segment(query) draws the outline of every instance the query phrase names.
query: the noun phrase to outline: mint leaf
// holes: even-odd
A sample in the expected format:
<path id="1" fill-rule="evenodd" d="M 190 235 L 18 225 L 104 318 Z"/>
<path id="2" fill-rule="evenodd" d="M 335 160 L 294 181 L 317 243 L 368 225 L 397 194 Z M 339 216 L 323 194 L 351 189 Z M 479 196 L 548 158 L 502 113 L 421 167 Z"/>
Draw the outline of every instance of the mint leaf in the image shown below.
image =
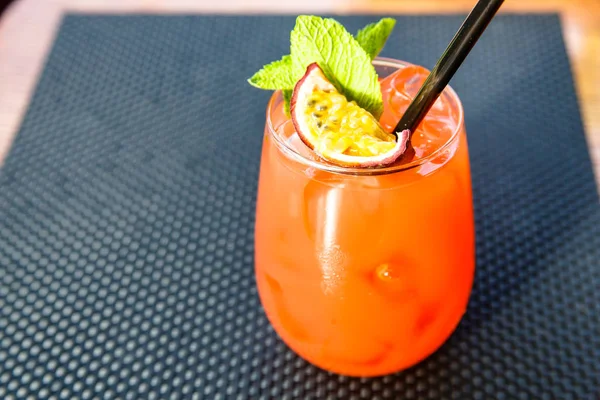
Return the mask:
<path id="1" fill-rule="evenodd" d="M 279 60 L 266 65 L 251 77 L 248 81 L 253 86 L 263 89 L 271 90 L 288 89 L 293 89 L 296 82 L 292 74 L 292 60 L 289 55 L 285 55 Z"/>
<path id="2" fill-rule="evenodd" d="M 382 18 L 379 22 L 370 24 L 359 30 L 356 36 L 356 39 L 361 46 L 373 60 L 380 52 L 383 48 L 396 23 L 395 19 L 389 18 Z"/>
<path id="3" fill-rule="evenodd" d="M 325 19 L 314 16 L 299 16 L 291 35 L 292 72 L 294 77 L 301 77 L 310 63 L 317 62 L 327 77 L 348 100 L 353 100 L 360 106 L 368 111 L 377 118 L 382 114 L 383 108 L 382 96 L 376 72 L 367 53 L 354 38 L 339 22 L 329 18 Z"/>

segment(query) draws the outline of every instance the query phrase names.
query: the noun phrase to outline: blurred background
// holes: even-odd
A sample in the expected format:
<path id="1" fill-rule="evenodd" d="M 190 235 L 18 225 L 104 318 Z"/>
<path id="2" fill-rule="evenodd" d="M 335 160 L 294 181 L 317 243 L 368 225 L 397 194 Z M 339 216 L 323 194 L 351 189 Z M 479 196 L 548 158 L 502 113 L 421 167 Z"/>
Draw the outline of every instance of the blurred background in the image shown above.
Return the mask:
<path id="1" fill-rule="evenodd" d="M 38 76 L 62 17 L 66 12 L 133 13 L 285 13 L 289 14 L 306 13 L 336 13 L 340 14 L 359 13 L 393 14 L 400 13 L 420 14 L 425 13 L 467 13 L 473 6 L 476 0 L 243 0 L 17 0 L 0 2 L 2 13 L 0 17 L 0 165 L 17 130 Z M 600 0 L 506 0 L 500 12 L 537 13 L 555 12 L 560 14 L 563 25 L 563 32 L 573 71 L 591 154 L 594 162 L 597 180 L 600 175 Z"/>

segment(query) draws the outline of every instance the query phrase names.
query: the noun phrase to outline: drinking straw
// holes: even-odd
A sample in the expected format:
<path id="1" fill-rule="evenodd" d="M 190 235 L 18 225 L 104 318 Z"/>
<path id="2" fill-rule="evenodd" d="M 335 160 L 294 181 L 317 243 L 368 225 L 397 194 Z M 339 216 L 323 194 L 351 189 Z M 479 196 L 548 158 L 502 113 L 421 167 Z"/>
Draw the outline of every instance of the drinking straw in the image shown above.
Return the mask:
<path id="1" fill-rule="evenodd" d="M 425 81 L 395 128 L 394 132 L 401 132 L 407 128 L 413 133 L 419 124 L 467 56 L 502 4 L 504 0 L 479 0 L 461 26 Z"/>

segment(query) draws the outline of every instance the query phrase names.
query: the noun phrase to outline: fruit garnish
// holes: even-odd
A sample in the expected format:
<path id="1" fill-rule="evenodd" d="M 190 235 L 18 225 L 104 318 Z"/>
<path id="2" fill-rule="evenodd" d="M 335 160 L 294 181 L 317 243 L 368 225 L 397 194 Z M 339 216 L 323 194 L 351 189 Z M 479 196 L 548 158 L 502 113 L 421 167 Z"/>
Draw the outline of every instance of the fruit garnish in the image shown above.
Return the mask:
<path id="1" fill-rule="evenodd" d="M 289 112 L 289 103 L 295 84 L 304 74 L 309 64 L 318 62 L 328 78 L 337 88 L 345 96 L 378 117 L 383 110 L 380 88 L 377 81 L 377 75 L 371 62 L 382 49 L 395 24 L 395 20 L 391 18 L 384 18 L 361 29 L 354 38 L 339 22 L 332 19 L 303 15 L 297 18 L 295 26 L 291 33 L 291 53 L 278 60 L 266 65 L 247 81 L 252 85 L 265 90 L 282 90 L 286 111 Z"/>
<path id="2" fill-rule="evenodd" d="M 286 113 L 290 114 L 298 135 L 307 146 L 323 159 L 342 166 L 371 168 L 389 165 L 398 159 L 407 148 L 410 132 L 387 133 L 378 122 L 384 108 L 380 83 L 372 61 L 382 49 L 395 24 L 395 20 L 386 18 L 362 28 L 355 37 L 334 19 L 303 15 L 298 17 L 290 36 L 290 54 L 265 66 L 249 79 L 249 83 L 259 88 L 282 91 Z"/>
<path id="3" fill-rule="evenodd" d="M 406 150 L 410 132 L 406 130 L 396 135 L 386 132 L 372 114 L 360 107 L 353 101 L 349 101 L 328 79 L 317 63 L 312 63 L 308 67 L 305 74 L 295 86 L 291 102 L 291 117 L 297 133 L 304 143 L 322 158 L 335 164 L 350 167 L 374 168 L 389 165 L 396 161 Z"/>

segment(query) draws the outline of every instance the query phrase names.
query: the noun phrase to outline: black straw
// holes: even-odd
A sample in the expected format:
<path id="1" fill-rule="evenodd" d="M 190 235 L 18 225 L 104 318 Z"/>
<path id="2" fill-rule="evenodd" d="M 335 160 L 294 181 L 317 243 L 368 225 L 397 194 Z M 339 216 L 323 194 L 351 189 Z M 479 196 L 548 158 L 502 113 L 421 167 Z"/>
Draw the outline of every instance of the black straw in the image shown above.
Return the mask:
<path id="1" fill-rule="evenodd" d="M 412 132 L 415 130 L 469 53 L 502 4 L 504 0 L 479 0 L 458 31 L 440 58 L 395 128 L 395 133 L 408 129 Z"/>

